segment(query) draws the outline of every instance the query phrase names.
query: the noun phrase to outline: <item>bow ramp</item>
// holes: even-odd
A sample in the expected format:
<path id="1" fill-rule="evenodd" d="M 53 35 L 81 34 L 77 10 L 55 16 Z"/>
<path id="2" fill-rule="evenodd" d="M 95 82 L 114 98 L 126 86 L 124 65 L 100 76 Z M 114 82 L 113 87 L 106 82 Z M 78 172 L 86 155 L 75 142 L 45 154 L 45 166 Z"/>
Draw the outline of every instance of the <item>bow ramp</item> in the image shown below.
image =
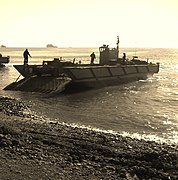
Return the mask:
<path id="1" fill-rule="evenodd" d="M 14 82 L 9 85 L 3 89 L 6 90 L 15 90 L 31 92 L 52 93 L 59 93 L 65 90 L 66 85 L 70 83 L 71 81 L 71 79 L 67 77 L 61 77 L 43 76 L 44 77 L 36 76 L 32 76 L 30 77 L 21 79 L 20 81 Z"/>

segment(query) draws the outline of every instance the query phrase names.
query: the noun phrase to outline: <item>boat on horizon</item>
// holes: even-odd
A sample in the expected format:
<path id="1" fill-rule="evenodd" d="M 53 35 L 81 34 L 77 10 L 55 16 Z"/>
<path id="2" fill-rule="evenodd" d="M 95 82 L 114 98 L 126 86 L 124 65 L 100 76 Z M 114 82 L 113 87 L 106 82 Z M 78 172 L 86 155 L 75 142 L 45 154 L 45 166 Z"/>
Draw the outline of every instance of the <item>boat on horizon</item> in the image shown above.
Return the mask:
<path id="1" fill-rule="evenodd" d="M 99 59 L 99 63 L 81 64 L 83 63 L 75 63 L 75 58 L 72 63 L 71 61 L 65 61 L 61 58 L 55 58 L 51 61 L 43 61 L 42 65 L 14 65 L 14 67 L 24 78 L 18 81 L 12 83 L 3 89 L 8 90 L 15 90 L 35 92 L 53 93 L 57 93 L 65 91 L 79 91 L 86 90 L 94 88 L 98 88 L 126 83 L 134 81 L 142 80 L 146 79 L 154 74 L 159 72 L 159 63 L 148 62 L 148 60 L 141 60 L 135 56 L 130 60 L 122 57 L 121 59 L 119 56 L 119 38 L 116 43 L 117 47 L 115 48 L 111 48 L 107 45 L 99 46 L 99 52 L 100 54 Z"/>

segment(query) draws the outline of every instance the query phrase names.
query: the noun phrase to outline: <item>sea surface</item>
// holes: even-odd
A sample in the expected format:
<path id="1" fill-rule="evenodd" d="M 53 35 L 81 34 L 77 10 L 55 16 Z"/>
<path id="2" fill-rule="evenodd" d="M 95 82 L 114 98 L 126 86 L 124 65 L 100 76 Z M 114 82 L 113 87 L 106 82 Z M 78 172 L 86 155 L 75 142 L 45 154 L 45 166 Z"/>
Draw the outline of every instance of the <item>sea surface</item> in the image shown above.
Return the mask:
<path id="1" fill-rule="evenodd" d="M 99 131 L 107 131 L 111 133 L 118 133 L 123 135 L 137 138 L 141 138 L 154 141 L 172 143 L 178 145 L 178 49 L 150 48 L 125 48 L 119 50 L 120 57 L 124 51 L 129 59 L 134 55 L 144 59 L 149 58 L 150 62 L 160 62 L 160 69 L 159 73 L 148 79 L 117 86 L 108 87 L 72 94 L 60 94 L 53 96 L 49 96 L 45 94 L 15 91 L 7 91 L 3 90 L 4 87 L 20 78 L 19 73 L 14 69 L 13 64 L 22 64 L 23 62 L 22 54 L 25 48 L 0 48 L 0 53 L 4 56 L 10 56 L 10 63 L 6 67 L 0 68 L 0 95 L 18 99 L 30 105 L 34 114 L 44 117 L 44 120 L 49 121 L 54 121 L 67 123 L 76 126 L 87 127 L 95 129 Z M 30 64 L 41 64 L 43 60 L 52 60 L 53 58 L 62 57 L 63 60 L 71 60 L 76 59 L 76 62 L 89 63 L 91 52 L 95 52 L 97 58 L 96 63 L 99 58 L 98 48 L 28 48 L 32 58 L 29 59 Z"/>

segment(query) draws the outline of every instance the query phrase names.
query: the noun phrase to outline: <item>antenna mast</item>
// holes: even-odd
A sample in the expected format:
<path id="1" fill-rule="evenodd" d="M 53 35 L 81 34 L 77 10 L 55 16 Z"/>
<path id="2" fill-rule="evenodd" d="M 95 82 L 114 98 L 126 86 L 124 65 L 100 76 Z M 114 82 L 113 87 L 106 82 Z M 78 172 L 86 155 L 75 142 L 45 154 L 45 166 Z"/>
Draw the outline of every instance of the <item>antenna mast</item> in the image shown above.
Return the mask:
<path id="1" fill-rule="evenodd" d="M 118 57 L 119 59 L 119 45 L 120 41 L 119 40 L 119 36 L 117 36 L 117 41 L 116 45 L 117 45 Z"/>

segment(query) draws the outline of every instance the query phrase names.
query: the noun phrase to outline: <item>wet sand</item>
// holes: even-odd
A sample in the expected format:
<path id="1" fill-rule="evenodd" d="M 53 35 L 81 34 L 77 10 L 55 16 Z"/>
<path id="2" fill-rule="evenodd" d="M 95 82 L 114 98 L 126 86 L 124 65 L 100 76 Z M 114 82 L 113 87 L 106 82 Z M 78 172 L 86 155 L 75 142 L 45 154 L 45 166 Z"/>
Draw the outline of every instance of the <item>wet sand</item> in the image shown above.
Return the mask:
<path id="1" fill-rule="evenodd" d="M 175 145 L 159 144 L 152 142 L 124 137 L 114 134 L 99 132 L 85 128 L 79 128 L 52 121 L 48 122 L 43 119 L 32 114 L 28 106 L 18 100 L 5 97 L 0 97 L 0 171 L 1 180 L 14 179 L 22 180 L 27 179 L 58 179 L 71 179 L 75 180 L 86 179 L 106 179 L 110 180 L 115 179 L 137 179 L 150 179 L 155 180 L 161 179 L 165 180 L 170 179 L 178 179 L 178 150 Z"/>

